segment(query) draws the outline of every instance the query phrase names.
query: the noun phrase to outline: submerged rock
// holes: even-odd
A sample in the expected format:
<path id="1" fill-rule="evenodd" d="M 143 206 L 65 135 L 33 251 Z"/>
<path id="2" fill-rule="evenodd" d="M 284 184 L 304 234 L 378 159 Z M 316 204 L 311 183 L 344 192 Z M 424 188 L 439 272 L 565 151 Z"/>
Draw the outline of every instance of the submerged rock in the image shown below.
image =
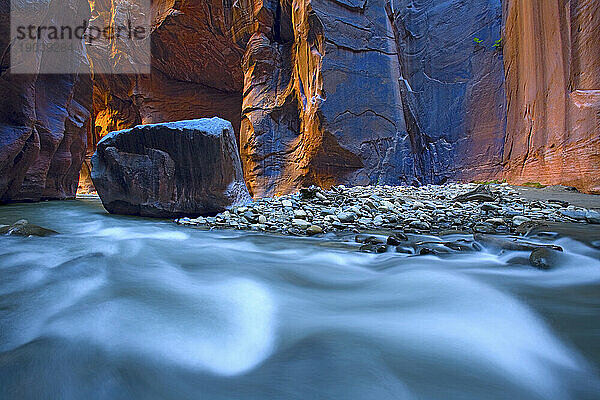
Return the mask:
<path id="1" fill-rule="evenodd" d="M 0 225 L 0 234 L 12 235 L 21 236 L 34 236 L 45 237 L 58 234 L 56 231 L 38 226 L 30 223 L 26 220 L 20 220 L 11 225 Z"/>
<path id="2" fill-rule="evenodd" d="M 505 250 L 520 251 L 532 251 L 541 248 L 546 248 L 558 251 L 564 250 L 560 246 L 547 244 L 542 244 L 525 241 L 517 238 L 506 238 L 482 234 L 475 234 L 474 239 L 479 242 L 488 247 L 493 247 Z"/>
<path id="3" fill-rule="evenodd" d="M 113 132 L 101 140 L 92 159 L 92 179 L 104 206 L 110 213 L 159 217 L 195 216 L 205 214 L 222 212 L 229 207 L 243 204 L 251 200 L 244 181 L 234 132 L 231 123 L 218 118 L 212 118 L 138 126 L 131 129 Z"/>
<path id="4" fill-rule="evenodd" d="M 396 233 L 396 234 L 389 236 L 386 241 L 388 245 L 395 245 L 393 246 L 399 245 L 404 242 L 408 240 L 407 236 L 405 234 L 401 233 Z"/>
<path id="5" fill-rule="evenodd" d="M 558 259 L 560 256 L 558 251 L 547 248 L 539 248 L 532 251 L 530 255 L 529 260 L 530 264 L 536 268 L 546 270 L 556 266 L 558 262 Z"/>
<path id="6" fill-rule="evenodd" d="M 586 219 L 588 223 L 593 224 L 600 224 L 600 212 L 594 211 L 588 211 L 586 214 Z"/>
<path id="7" fill-rule="evenodd" d="M 384 253 L 387 251 L 387 247 L 385 244 L 381 244 L 365 243 L 360 247 L 359 251 L 366 253 L 376 253 L 381 254 L 379 253 Z"/>

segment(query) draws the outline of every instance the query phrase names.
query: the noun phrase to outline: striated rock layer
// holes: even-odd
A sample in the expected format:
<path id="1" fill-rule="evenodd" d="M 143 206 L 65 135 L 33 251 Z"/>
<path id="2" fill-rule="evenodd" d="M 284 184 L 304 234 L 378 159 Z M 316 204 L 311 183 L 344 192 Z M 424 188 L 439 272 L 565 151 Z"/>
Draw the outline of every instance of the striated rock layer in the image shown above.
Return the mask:
<path id="1" fill-rule="evenodd" d="M 547 184 L 567 184 L 589 192 L 600 193 L 600 3 L 596 0 L 504 0 L 506 22 L 504 48 L 508 105 L 506 141 L 503 158 L 506 169 L 505 176 L 512 182 L 541 182 Z"/>
<path id="2" fill-rule="evenodd" d="M 237 145 L 232 125 L 225 120 L 214 118 L 135 126 L 131 129 L 112 132 L 100 141 L 96 152 L 92 158 L 92 179 L 104 206 L 110 213 L 158 217 L 171 217 L 222 212 L 230 206 L 244 204 L 250 200 L 243 178 Z"/>
<path id="3" fill-rule="evenodd" d="M 86 152 L 88 124 L 90 118 L 92 85 L 89 75 L 43 75 L 39 74 L 13 75 L 9 73 L 10 57 L 2 57 L 0 80 L 0 201 L 36 201 L 42 199 L 62 199 L 75 197 L 80 169 Z M 83 0 L 53 0 L 39 4 L 27 3 L 22 7 L 44 7 L 44 18 L 49 21 L 74 20 L 86 20 L 90 14 L 89 5 Z M 10 34 L 10 0 L 0 0 L 0 50 L 4 56 L 8 54 Z M 64 62 L 81 63 L 87 68 L 87 61 L 82 47 L 74 59 Z M 48 58 L 42 53 L 32 70 L 43 71 Z"/>

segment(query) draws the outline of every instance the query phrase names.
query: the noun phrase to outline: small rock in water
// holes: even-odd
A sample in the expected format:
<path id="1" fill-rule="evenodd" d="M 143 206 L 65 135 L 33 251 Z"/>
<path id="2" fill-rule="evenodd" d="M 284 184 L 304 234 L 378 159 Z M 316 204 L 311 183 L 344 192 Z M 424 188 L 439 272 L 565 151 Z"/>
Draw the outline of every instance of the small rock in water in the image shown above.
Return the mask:
<path id="1" fill-rule="evenodd" d="M 11 225 L 4 225 L 0 226 L 0 234 L 14 235 L 19 236 L 32 236 L 45 237 L 58 234 L 58 232 L 35 225 L 31 224 L 26 220 L 23 219 L 18 221 Z"/>
<path id="2" fill-rule="evenodd" d="M 355 236 L 355 242 L 359 243 L 374 244 L 382 244 L 386 243 L 385 239 L 380 238 L 376 236 L 372 235 L 362 234 L 360 234 Z"/>
<path id="3" fill-rule="evenodd" d="M 530 255 L 529 260 L 530 264 L 538 269 L 547 270 L 557 265 L 558 258 L 560 253 L 554 250 L 547 248 L 539 248 L 532 251 Z"/>
<path id="4" fill-rule="evenodd" d="M 310 225 L 306 230 L 307 234 L 312 235 L 320 234 L 323 233 L 323 228 L 317 225 Z"/>
<path id="5" fill-rule="evenodd" d="M 481 250 L 481 246 L 474 242 L 460 241 L 456 241 L 454 242 L 443 242 L 444 246 L 456 251 L 467 252 L 475 251 L 479 251 Z"/>
<path id="6" fill-rule="evenodd" d="M 555 245 L 534 243 L 520 240 L 516 238 L 504 238 L 491 235 L 481 234 L 474 234 L 474 240 L 488 247 L 497 248 L 505 250 L 522 251 L 532 251 L 542 247 L 559 251 L 563 251 L 562 247 Z"/>
<path id="7" fill-rule="evenodd" d="M 586 212 L 582 211 L 568 209 L 564 209 L 559 211 L 561 215 L 566 216 L 564 217 L 570 218 L 576 220 L 586 220 Z"/>
<path id="8" fill-rule="evenodd" d="M 507 262 L 508 265 L 522 265 L 526 266 L 530 264 L 529 258 L 524 257 L 520 256 L 516 256 L 509 259 Z"/>
<path id="9" fill-rule="evenodd" d="M 370 235 L 360 234 L 355 236 L 355 242 L 358 243 L 365 243 L 368 238 L 372 236 Z"/>
<path id="10" fill-rule="evenodd" d="M 587 212 L 585 216 L 588 223 L 593 224 L 600 224 L 600 212 L 590 210 L 590 211 Z"/>
<path id="11" fill-rule="evenodd" d="M 417 244 L 415 247 L 416 253 L 420 255 L 430 255 L 430 254 L 434 255 L 447 254 L 451 252 L 449 248 L 442 243 L 434 242 L 422 242 Z"/>
<path id="12" fill-rule="evenodd" d="M 396 250 L 397 253 L 405 254 L 409 254 L 410 255 L 414 254 L 414 249 L 411 248 L 407 246 L 397 246 L 395 250 Z"/>
<path id="13" fill-rule="evenodd" d="M 383 244 L 377 244 L 365 243 L 367 244 L 363 244 L 360 248 L 359 251 L 367 253 L 383 253 L 387 251 L 387 246 Z"/>
<path id="14" fill-rule="evenodd" d="M 409 239 L 404 234 L 398 233 L 387 238 L 387 244 L 390 245 L 399 245 Z"/>
<path id="15" fill-rule="evenodd" d="M 283 200 L 281 203 L 283 207 L 293 207 L 293 203 L 289 200 L 285 199 L 287 200 Z"/>
<path id="16" fill-rule="evenodd" d="M 373 236 L 369 236 L 365 241 L 365 243 L 374 244 L 386 244 L 386 239 L 383 237 Z"/>
<path id="17" fill-rule="evenodd" d="M 410 223 L 410 227 L 421 230 L 426 230 L 430 229 L 430 225 L 428 223 L 421 221 L 414 221 Z"/>

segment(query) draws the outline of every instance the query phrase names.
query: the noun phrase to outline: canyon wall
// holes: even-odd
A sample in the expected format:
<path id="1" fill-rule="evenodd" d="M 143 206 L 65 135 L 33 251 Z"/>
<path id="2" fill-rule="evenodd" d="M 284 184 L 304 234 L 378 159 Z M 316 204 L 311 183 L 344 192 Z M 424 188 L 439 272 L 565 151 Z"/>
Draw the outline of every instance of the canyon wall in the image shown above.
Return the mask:
<path id="1" fill-rule="evenodd" d="M 389 0 L 386 6 L 393 25 L 400 59 L 401 77 L 400 85 L 409 128 L 413 137 L 423 136 L 427 142 L 430 155 L 435 161 L 427 172 L 428 182 L 434 182 L 446 179 L 488 179 L 498 175 L 502 169 L 502 155 L 505 127 L 505 100 L 502 50 L 493 44 L 501 38 L 502 16 L 502 5 L 500 0 L 424 0 L 415 2 L 411 0 Z"/>
<path id="2" fill-rule="evenodd" d="M 10 60 L 10 0 L 0 0 L 0 51 L 2 55 L 0 75 L 0 201 L 36 201 L 42 199 L 62 199 L 75 197 L 79 173 L 86 152 L 88 123 L 90 118 L 92 85 L 89 74 L 62 74 L 44 75 L 39 73 L 47 68 L 53 59 L 45 52 L 35 59 L 35 65 L 28 65 L 34 74 L 9 74 Z M 90 11 L 86 0 L 53 0 L 41 3 L 23 2 L 21 13 L 33 12 L 27 8 L 43 7 L 44 21 L 70 19 L 88 20 Z M 82 65 L 76 69 L 89 70 L 83 47 L 80 42 L 76 58 L 64 61 Z"/>
<path id="3" fill-rule="evenodd" d="M 94 77 L 94 142 L 111 130 L 129 128 L 135 124 L 214 116 L 230 119 L 238 132 L 246 182 L 254 197 L 284 193 L 312 184 L 328 187 L 335 184 L 410 184 L 439 183 L 452 178 L 468 179 L 494 176 L 501 168 L 504 127 L 504 104 L 502 56 L 490 46 L 500 36 L 501 8 L 500 1 L 447 1 L 438 6 L 430 0 L 415 8 L 400 0 L 279 0 L 214 1 L 187 0 L 154 2 L 153 63 L 152 75 Z M 93 18 L 118 19 L 118 14 L 107 0 L 92 0 Z M 94 63 L 109 62 L 119 55 L 106 49 L 90 51 Z M 490 42 L 487 48 L 472 42 L 475 34 Z"/>
<path id="4" fill-rule="evenodd" d="M 439 183 L 451 178 L 468 179 L 493 176 L 501 170 L 505 117 L 502 54 L 491 47 L 500 36 L 502 9 L 500 1 L 423 1 L 415 8 L 412 1 L 356 0 L 283 1 L 277 2 L 249 2 L 232 14 L 237 37 L 249 37 L 242 65 L 245 79 L 241 132 L 241 149 L 247 182 L 253 194 L 258 196 L 290 191 L 304 185 L 363 184 L 408 184 Z M 488 49 L 473 42 L 475 34 L 488 41 Z M 236 25 L 236 18 L 244 22 Z"/>
<path id="5" fill-rule="evenodd" d="M 506 140 L 504 152 L 505 177 L 511 182 L 541 182 L 545 184 L 567 184 L 589 192 L 600 193 L 600 3 L 596 0 L 505 0 L 505 40 L 504 49 L 508 103 Z"/>
<path id="6" fill-rule="evenodd" d="M 45 76 L 8 75 L 5 55 L 0 86 L 4 95 L 0 121 L 3 132 L 0 145 L 0 196 L 6 200 L 72 197 L 72 177 L 79 171 L 81 148 L 88 142 L 88 158 L 100 137 L 109 132 L 138 124 L 217 116 L 232 121 L 238 137 L 246 181 L 253 196 L 286 193 L 307 185 L 420 184 L 459 180 L 506 178 L 511 182 L 566 183 L 587 191 L 599 190 L 599 79 L 600 2 L 592 0 L 237 0 L 161 0 L 152 2 L 152 73 L 114 75 L 97 73 L 137 50 L 114 43 L 89 48 L 80 61 L 91 63 L 92 75 Z M 113 25 L 126 16 L 113 0 L 90 0 L 89 17 L 98 24 Z M 81 182 L 85 183 L 89 165 L 84 165 Z M 1 12 L 6 23 L 6 7 Z"/>
<path id="7" fill-rule="evenodd" d="M 289 192 L 302 186 L 313 184 L 324 186 L 343 183 L 354 184 L 413 182 L 419 175 L 406 128 L 398 84 L 399 68 L 396 48 L 383 1 L 295 1 L 263 2 L 255 20 L 240 18 L 244 23 L 241 31 L 249 37 L 243 61 L 244 91 L 240 145 L 247 183 L 253 195 L 258 196 Z M 233 21 L 251 12 L 234 9 Z M 256 2 L 247 4 L 256 10 Z"/>

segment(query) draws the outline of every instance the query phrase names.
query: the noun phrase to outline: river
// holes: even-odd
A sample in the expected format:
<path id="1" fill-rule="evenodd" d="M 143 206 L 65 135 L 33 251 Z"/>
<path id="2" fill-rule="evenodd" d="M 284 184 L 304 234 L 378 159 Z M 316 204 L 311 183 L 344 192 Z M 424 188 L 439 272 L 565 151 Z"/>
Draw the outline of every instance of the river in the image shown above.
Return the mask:
<path id="1" fill-rule="evenodd" d="M 600 391 L 600 252 L 568 238 L 554 241 L 566 250 L 560 266 L 548 272 L 522 265 L 509 265 L 508 258 L 527 253 L 479 253 L 409 257 L 393 253 L 376 255 L 359 253 L 322 238 L 288 238 L 249 232 L 221 231 L 208 232 L 176 225 L 170 221 L 108 215 L 96 199 L 0 206 L 0 223 L 11 223 L 23 218 L 62 234 L 44 238 L 0 237 L 0 399 L 420 399 L 599 399 Z"/>

